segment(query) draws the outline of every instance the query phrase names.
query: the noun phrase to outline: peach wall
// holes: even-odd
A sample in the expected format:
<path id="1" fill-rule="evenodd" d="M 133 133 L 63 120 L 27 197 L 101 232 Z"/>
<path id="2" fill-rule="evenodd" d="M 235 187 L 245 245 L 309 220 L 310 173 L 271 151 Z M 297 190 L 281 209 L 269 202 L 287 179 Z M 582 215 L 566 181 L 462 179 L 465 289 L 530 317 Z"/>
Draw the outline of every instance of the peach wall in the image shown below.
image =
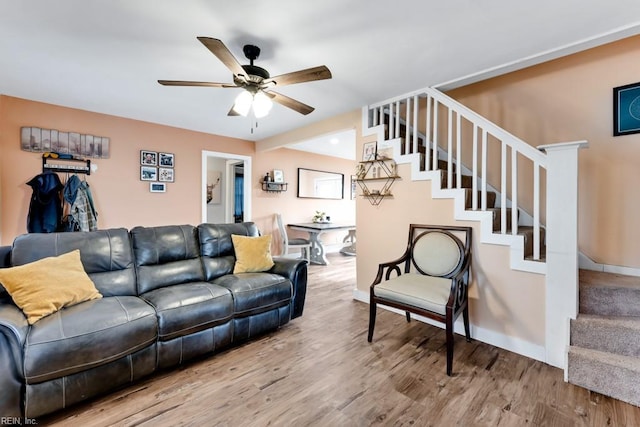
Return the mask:
<path id="1" fill-rule="evenodd" d="M 274 218 L 274 213 L 282 213 L 284 223 L 305 222 L 310 222 L 316 210 L 321 210 L 331 217 L 332 222 L 341 223 L 353 223 L 355 219 L 355 201 L 350 199 L 350 177 L 355 168 L 355 161 L 320 155 L 313 154 L 291 149 L 281 148 L 257 153 L 253 166 L 254 174 L 253 197 L 252 201 L 254 213 L 253 220 L 265 234 L 270 233 L 274 235 L 273 253 L 279 253 L 281 246 Z M 345 175 L 344 199 L 340 200 L 297 198 L 297 171 L 298 167 L 341 173 Z M 259 181 L 265 174 L 274 169 L 283 170 L 285 181 L 289 184 L 286 192 L 276 193 L 262 191 Z M 324 233 L 321 238 L 327 245 L 340 244 L 346 232 Z M 307 237 L 307 233 L 290 231 L 289 236 Z"/>
<path id="2" fill-rule="evenodd" d="M 640 224 L 637 220 L 640 203 L 634 192 L 640 179 L 640 134 L 612 137 L 612 88 L 640 81 L 638 70 L 638 57 L 640 53 L 640 36 L 636 36 L 452 91 L 448 94 L 534 146 L 565 141 L 588 140 L 590 148 L 580 151 L 579 170 L 579 249 L 586 255 L 598 263 L 638 268 L 640 264 Z"/>
<path id="3" fill-rule="evenodd" d="M 393 198 L 384 199 L 378 206 L 372 206 L 367 200 L 359 198 L 357 202 L 358 246 L 357 278 L 358 290 L 368 294 L 369 288 L 375 277 L 379 263 L 396 259 L 403 253 L 406 246 L 409 223 L 473 226 L 473 237 L 472 284 L 469 290 L 471 323 L 475 326 L 512 337 L 540 346 L 544 345 L 544 294 L 545 276 L 520 272 L 509 269 L 509 247 L 496 245 L 480 244 L 480 224 L 475 222 L 454 221 L 454 199 L 431 199 L 431 181 L 411 181 L 410 165 L 399 165 L 398 172 L 402 179 L 395 181 L 392 188 Z"/>
<path id="4" fill-rule="evenodd" d="M 111 158 L 95 160 L 98 170 L 88 177 L 99 215 L 98 222 L 100 228 L 123 227 L 130 228 L 137 225 L 196 224 L 201 223 L 201 151 L 206 150 L 246 155 L 254 155 L 254 142 L 201 133 L 123 118 L 4 96 L 0 96 L 0 168 L 1 238 L 2 244 L 10 244 L 16 236 L 26 232 L 26 221 L 31 191 L 26 182 L 41 171 L 41 158 L 39 154 L 21 151 L 19 142 L 21 126 L 30 126 L 106 136 L 111 138 Z M 175 182 L 167 184 L 167 193 L 149 193 L 149 183 L 139 180 L 139 153 L 141 149 L 175 153 Z"/>

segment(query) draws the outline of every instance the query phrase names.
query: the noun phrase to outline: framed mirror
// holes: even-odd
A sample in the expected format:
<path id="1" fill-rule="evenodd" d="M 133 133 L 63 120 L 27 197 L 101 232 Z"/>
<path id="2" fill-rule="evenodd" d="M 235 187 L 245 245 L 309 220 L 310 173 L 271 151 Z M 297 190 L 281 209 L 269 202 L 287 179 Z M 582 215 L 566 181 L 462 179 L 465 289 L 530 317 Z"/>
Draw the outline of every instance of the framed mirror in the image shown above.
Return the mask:
<path id="1" fill-rule="evenodd" d="M 302 168 L 298 168 L 298 190 L 297 197 L 302 198 L 335 199 L 343 199 L 344 195 L 344 174 Z"/>

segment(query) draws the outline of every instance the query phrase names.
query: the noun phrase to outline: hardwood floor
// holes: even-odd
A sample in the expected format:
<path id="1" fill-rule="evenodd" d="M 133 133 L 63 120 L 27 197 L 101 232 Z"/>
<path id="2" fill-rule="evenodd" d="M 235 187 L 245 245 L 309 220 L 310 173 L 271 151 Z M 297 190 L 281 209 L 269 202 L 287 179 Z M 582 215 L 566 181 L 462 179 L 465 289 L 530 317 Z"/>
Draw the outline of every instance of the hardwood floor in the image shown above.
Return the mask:
<path id="1" fill-rule="evenodd" d="M 311 266 L 305 314 L 277 331 L 241 346 L 170 371 L 162 372 L 117 392 L 38 420 L 38 425 L 127 426 L 365 426 L 374 425 L 453 426 L 640 426 L 640 408 L 564 383 L 562 371 L 539 362 L 478 342 L 466 343 L 463 337 L 456 336 L 453 378 L 445 375 L 444 333 L 441 329 L 414 321 L 407 325 L 404 316 L 379 309 L 373 344 L 367 343 L 368 305 L 352 300 L 352 291 L 355 285 L 355 258 L 330 253 L 331 267 Z"/>

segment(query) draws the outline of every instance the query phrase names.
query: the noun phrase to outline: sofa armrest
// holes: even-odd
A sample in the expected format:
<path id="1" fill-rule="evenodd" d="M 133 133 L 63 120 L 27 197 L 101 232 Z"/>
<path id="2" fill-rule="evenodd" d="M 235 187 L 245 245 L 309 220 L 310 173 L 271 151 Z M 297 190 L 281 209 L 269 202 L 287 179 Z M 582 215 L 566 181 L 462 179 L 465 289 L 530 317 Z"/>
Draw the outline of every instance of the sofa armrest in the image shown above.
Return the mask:
<path id="1" fill-rule="evenodd" d="M 24 415 L 22 405 L 24 390 L 23 356 L 22 351 L 29 328 L 26 318 L 20 309 L 11 304 L 0 299 L 0 391 L 0 414 L 4 417 L 20 417 Z"/>
<path id="2" fill-rule="evenodd" d="M 306 296 L 307 280 L 307 262 L 304 260 L 273 257 L 274 265 L 269 272 L 280 275 L 289 279 L 293 285 L 293 292 L 291 316 L 292 319 L 302 315 Z"/>

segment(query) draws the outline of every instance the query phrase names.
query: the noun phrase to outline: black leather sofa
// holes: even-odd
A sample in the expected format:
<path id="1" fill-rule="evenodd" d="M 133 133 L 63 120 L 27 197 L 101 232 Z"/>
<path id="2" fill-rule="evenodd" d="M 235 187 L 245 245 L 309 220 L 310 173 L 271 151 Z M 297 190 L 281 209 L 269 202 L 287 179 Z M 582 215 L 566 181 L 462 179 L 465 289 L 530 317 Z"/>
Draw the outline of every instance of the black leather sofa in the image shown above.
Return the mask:
<path id="1" fill-rule="evenodd" d="M 0 267 L 20 265 L 80 248 L 83 267 L 104 297 L 65 308 L 30 325 L 22 312 L 0 285 L 0 417 L 38 417 L 130 383 L 157 370 L 172 367 L 197 356 L 215 352 L 279 327 L 302 314 L 306 291 L 307 261 L 274 258 L 275 265 L 269 272 L 232 274 L 235 260 L 231 235 L 258 236 L 258 230 L 254 223 L 236 224 L 202 224 L 196 227 L 189 225 L 112 229 L 89 232 L 28 234 L 17 237 L 12 246 L 0 248 Z"/>

